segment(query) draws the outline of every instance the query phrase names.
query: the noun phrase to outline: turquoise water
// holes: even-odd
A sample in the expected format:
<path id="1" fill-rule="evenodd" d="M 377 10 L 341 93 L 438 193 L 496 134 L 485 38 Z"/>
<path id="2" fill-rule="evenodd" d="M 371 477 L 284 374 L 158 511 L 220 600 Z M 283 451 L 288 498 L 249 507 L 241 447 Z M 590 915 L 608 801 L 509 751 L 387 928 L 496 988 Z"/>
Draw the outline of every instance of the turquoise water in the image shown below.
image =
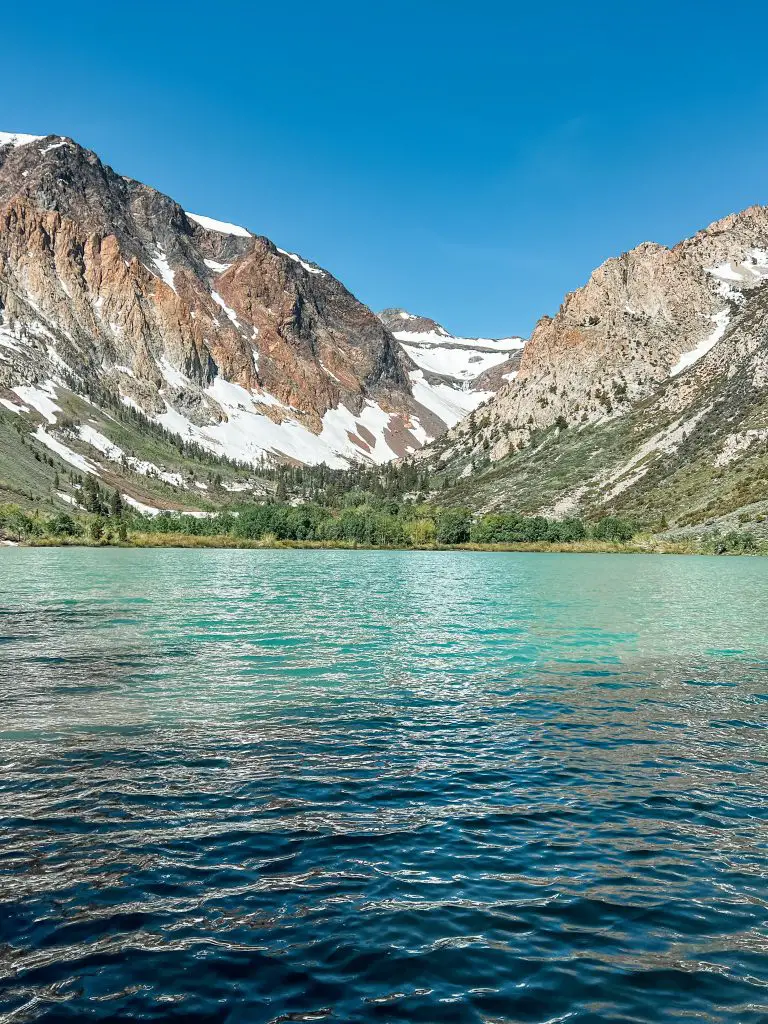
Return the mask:
<path id="1" fill-rule="evenodd" d="M 503 1022 L 768 1021 L 768 560 L 618 556 L 314 551 L 4 550 L 0 554 L 0 1020 L 342 1021 Z"/>

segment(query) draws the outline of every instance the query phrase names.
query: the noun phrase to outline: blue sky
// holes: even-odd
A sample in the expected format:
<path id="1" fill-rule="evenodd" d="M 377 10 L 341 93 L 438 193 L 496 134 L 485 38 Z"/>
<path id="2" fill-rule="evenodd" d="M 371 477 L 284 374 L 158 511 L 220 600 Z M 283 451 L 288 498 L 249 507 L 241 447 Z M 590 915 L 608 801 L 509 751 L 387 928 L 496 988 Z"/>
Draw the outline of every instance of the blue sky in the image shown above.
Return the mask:
<path id="1" fill-rule="evenodd" d="M 417 0 L 380 3 L 319 2 L 203 4 L 137 0 L 132 5 L 39 0 L 33 8 L 18 3 L 3 11 L 1 130 L 70 134 L 116 168 L 170 194 L 189 210 L 240 223 L 326 266 L 372 308 L 396 305 L 435 317 L 456 333 L 496 336 L 529 332 L 539 315 L 555 313 L 565 293 L 583 283 L 597 264 L 647 239 L 672 244 L 728 212 L 768 200 L 768 115 L 767 6 L 748 0 L 737 9 L 703 0 L 527 4 Z"/>

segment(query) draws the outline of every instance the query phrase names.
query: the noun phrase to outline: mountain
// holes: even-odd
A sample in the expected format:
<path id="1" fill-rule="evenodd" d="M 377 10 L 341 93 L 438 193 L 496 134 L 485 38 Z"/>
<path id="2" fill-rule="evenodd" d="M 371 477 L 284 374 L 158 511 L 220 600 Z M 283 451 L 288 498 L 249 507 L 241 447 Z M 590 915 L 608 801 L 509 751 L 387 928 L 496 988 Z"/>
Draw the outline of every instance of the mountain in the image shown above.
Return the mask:
<path id="1" fill-rule="evenodd" d="M 598 515 L 607 511 L 624 512 L 665 529 L 688 530 L 737 521 L 764 530 L 768 509 L 768 207 L 753 207 L 718 221 L 670 249 L 648 242 L 598 267 L 585 286 L 568 295 L 554 318 L 542 317 L 522 352 L 517 378 L 505 384 L 482 411 L 462 422 L 418 456 L 457 481 L 452 498 L 486 510 L 509 506 L 528 512 Z"/>
<path id="2" fill-rule="evenodd" d="M 434 320 L 412 314 L 400 309 L 388 309 L 378 314 L 381 321 L 400 343 L 403 351 L 416 367 L 408 372 L 414 397 L 449 426 L 453 426 L 461 419 L 492 397 L 505 381 L 515 379 L 525 341 L 518 337 L 502 339 L 462 338 L 453 336 Z"/>
<path id="3" fill-rule="evenodd" d="M 377 466 L 404 457 L 417 463 L 418 486 L 439 485 L 439 502 L 557 516 L 627 514 L 656 530 L 679 533 L 744 524 L 768 534 L 768 208 L 756 206 L 724 218 L 671 248 L 647 242 L 599 266 L 585 285 L 567 296 L 555 317 L 541 317 L 529 340 L 458 338 L 432 319 L 394 308 L 375 315 L 324 268 L 240 226 L 187 212 L 168 196 L 112 170 L 70 138 L 0 134 L 0 500 L 71 505 L 85 476 L 95 476 L 138 508 L 208 510 L 243 493 L 259 495 L 274 487 L 273 465 Z"/>
<path id="4" fill-rule="evenodd" d="M 70 138 L 0 133 L 0 428 L 12 439 L 25 423 L 38 444 L 76 470 L 109 473 L 130 463 L 155 467 L 139 475 L 182 482 L 196 467 L 172 465 L 179 450 L 163 433 L 183 439 L 187 451 L 257 468 L 265 459 L 343 468 L 356 462 L 380 464 L 411 453 L 456 423 L 467 407 L 482 400 L 481 393 L 462 391 L 474 379 L 469 371 L 460 379 L 423 369 L 408 351 L 426 348 L 398 343 L 389 328 L 325 269 L 240 226 L 187 212 L 168 196 L 116 172 Z M 10 441 L 0 456 L 9 493 L 25 475 L 8 467 L 22 455 Z M 148 455 L 148 432 L 163 440 L 162 465 Z"/>

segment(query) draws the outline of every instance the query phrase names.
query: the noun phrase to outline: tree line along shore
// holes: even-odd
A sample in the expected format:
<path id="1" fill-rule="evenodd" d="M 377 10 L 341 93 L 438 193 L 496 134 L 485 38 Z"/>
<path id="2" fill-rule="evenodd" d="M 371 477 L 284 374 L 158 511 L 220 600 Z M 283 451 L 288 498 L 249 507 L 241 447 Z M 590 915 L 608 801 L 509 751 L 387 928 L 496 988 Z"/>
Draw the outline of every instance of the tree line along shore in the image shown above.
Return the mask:
<path id="1" fill-rule="evenodd" d="M 0 505 L 0 537 L 7 543 L 40 546 L 64 545 L 156 547 L 318 547 L 408 549 L 421 550 L 440 549 L 737 554 L 768 554 L 768 546 L 747 532 L 737 530 L 681 539 L 666 538 L 643 530 L 641 525 L 626 517 L 607 515 L 591 522 L 574 516 L 562 519 L 521 515 L 512 511 L 475 515 L 467 508 L 445 508 L 390 499 L 332 507 L 309 503 L 296 505 L 278 501 L 242 505 L 235 509 L 208 514 L 175 512 L 147 515 L 127 505 L 116 490 L 91 511 L 58 512 L 48 515 L 27 512 L 17 505 Z"/>

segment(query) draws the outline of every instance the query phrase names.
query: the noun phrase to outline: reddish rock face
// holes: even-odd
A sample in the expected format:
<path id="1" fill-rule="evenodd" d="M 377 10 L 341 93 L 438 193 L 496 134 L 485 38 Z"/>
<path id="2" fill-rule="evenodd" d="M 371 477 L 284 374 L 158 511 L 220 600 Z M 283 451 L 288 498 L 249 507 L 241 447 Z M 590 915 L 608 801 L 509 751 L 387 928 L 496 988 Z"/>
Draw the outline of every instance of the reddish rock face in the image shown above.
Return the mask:
<path id="1" fill-rule="evenodd" d="M 251 252 L 216 278 L 216 289 L 240 320 L 256 329 L 254 345 L 258 352 L 259 378 L 263 386 L 283 402 L 317 417 L 342 401 L 357 412 L 365 396 L 372 393 L 392 406 L 393 412 L 408 393 L 407 363 L 393 338 L 374 315 L 329 274 L 314 267 L 309 270 L 281 252 L 265 238 L 254 238 Z"/>
<path id="2" fill-rule="evenodd" d="M 420 446 L 407 424 L 419 409 L 411 397 L 408 370 L 413 368 L 388 329 L 328 272 L 276 248 L 268 239 L 225 225 L 203 225 L 162 193 L 118 175 L 73 141 L 50 137 L 22 145 L 0 145 L 0 323 L 26 333 L 35 354 L 25 365 L 14 357 L 0 364 L 0 385 L 25 374 L 30 380 L 43 379 L 65 364 L 72 378 L 97 378 L 151 415 L 178 408 L 195 424 L 221 421 L 227 414 L 207 392 L 218 378 L 248 390 L 255 409 L 277 422 L 289 417 L 318 434 L 325 414 L 342 406 L 356 416 L 368 402 L 393 418 L 389 433 L 406 436 L 397 453 Z M 369 442 L 355 429 L 353 443 L 364 451 Z"/>

